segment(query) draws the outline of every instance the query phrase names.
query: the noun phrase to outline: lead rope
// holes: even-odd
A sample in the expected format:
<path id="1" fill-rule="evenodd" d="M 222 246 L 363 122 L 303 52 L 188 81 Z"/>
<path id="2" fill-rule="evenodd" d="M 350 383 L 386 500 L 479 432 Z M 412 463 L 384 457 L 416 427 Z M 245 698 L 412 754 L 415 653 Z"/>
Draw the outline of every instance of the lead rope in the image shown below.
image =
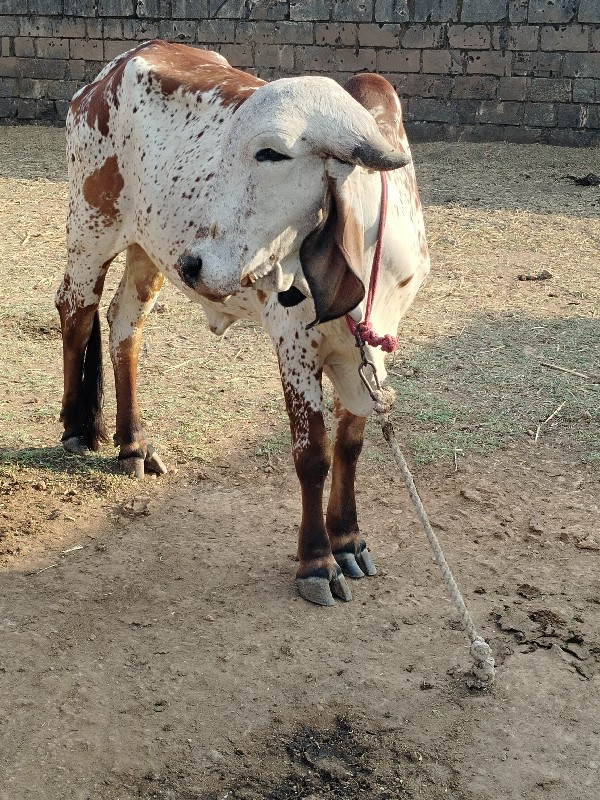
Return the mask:
<path id="1" fill-rule="evenodd" d="M 361 356 L 359 375 L 375 404 L 375 410 L 385 439 L 389 445 L 433 552 L 435 560 L 442 574 L 443 580 L 458 611 L 462 625 L 471 643 L 470 652 L 473 662 L 470 675 L 467 679 L 467 687 L 475 689 L 487 689 L 493 684 L 495 677 L 495 665 L 490 646 L 478 632 L 447 562 L 438 539 L 432 528 L 408 466 L 398 443 L 389 415 L 394 399 L 393 389 L 381 386 L 374 363 L 367 357 L 365 345 L 380 346 L 387 352 L 394 350 L 397 342 L 393 336 L 379 337 L 374 333 L 369 320 L 378 274 L 387 202 L 387 185 L 385 176 L 382 172 L 382 199 L 378 238 L 369 288 L 365 321 L 357 324 L 347 315 L 348 325 L 356 340 Z M 365 374 L 366 367 L 371 368 L 376 388 L 372 387 Z M 388 340 L 392 347 L 387 349 Z"/>

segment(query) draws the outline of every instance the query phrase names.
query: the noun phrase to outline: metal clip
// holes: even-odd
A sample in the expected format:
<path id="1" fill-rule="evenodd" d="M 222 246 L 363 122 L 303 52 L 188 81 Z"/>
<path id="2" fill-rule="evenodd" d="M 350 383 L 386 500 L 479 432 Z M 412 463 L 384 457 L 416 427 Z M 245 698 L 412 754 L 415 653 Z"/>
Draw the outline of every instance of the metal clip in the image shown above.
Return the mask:
<path id="1" fill-rule="evenodd" d="M 358 326 L 355 333 L 356 345 L 360 349 L 361 361 L 358 370 L 359 375 L 371 398 L 377 404 L 380 399 L 381 385 L 377 374 L 375 365 L 372 360 L 368 358 L 365 345 L 360 334 Z M 371 367 L 372 376 L 376 386 L 376 390 L 373 389 L 365 373 L 367 367 Z"/>

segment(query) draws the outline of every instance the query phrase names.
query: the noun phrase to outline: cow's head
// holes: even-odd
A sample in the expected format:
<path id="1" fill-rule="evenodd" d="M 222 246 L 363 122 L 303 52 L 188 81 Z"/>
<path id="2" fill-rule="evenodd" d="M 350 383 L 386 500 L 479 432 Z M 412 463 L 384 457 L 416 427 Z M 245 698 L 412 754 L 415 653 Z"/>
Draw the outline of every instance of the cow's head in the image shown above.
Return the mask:
<path id="1" fill-rule="evenodd" d="M 357 165 L 374 170 L 391 170 L 407 165 L 411 157 L 391 145 L 380 133 L 372 116 L 332 79 L 316 77 L 281 79 L 259 88 L 233 116 L 225 134 L 209 195 L 208 217 L 178 262 L 183 281 L 209 298 L 223 297 L 253 284 L 262 289 L 284 292 L 294 287 L 314 298 L 318 322 L 337 318 L 357 306 L 364 296 L 362 264 L 364 247 L 361 199 L 349 177 Z M 286 293 L 291 296 L 302 297 L 299 292 Z"/>

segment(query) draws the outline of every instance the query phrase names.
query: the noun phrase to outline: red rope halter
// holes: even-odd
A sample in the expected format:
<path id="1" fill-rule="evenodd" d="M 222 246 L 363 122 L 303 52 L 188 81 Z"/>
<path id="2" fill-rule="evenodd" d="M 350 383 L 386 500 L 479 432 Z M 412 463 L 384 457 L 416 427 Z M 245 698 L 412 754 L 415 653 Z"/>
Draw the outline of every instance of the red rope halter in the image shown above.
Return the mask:
<path id="1" fill-rule="evenodd" d="M 363 342 L 374 347 L 380 347 L 384 352 L 391 353 L 397 348 L 398 339 L 390 334 L 380 336 L 375 333 L 370 321 L 370 317 L 379 275 L 383 237 L 387 212 L 388 189 L 386 173 L 381 172 L 381 204 L 377 240 L 373 261 L 367 297 L 367 302 L 364 320 L 357 324 L 348 313 L 346 317 L 348 327 L 352 335 L 356 337 L 358 331 Z"/>

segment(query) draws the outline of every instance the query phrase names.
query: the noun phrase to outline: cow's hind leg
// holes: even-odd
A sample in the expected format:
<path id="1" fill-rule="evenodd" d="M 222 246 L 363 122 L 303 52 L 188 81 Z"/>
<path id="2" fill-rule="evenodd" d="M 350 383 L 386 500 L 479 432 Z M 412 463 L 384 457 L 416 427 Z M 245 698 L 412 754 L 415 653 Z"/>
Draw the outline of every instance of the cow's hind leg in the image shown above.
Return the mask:
<path id="1" fill-rule="evenodd" d="M 108 317 L 110 328 L 110 352 L 114 370 L 117 407 L 115 444 L 120 446 L 119 458 L 125 471 L 138 477 L 144 477 L 144 468 L 161 473 L 168 471 L 152 446 L 146 441 L 141 422 L 137 396 L 137 369 L 143 326 L 154 305 L 164 279 L 161 273 L 142 248 L 137 245 L 132 245 L 127 248 L 126 266 L 121 282 L 108 310 Z"/>
<path id="2" fill-rule="evenodd" d="M 103 262 L 94 255 L 73 249 L 70 253 L 67 270 L 56 295 L 56 306 L 60 316 L 63 345 L 63 362 L 64 388 L 60 418 L 64 427 L 62 442 L 64 448 L 70 452 L 83 455 L 99 448 L 101 442 L 108 439 L 102 413 L 103 381 L 101 335 L 98 308 L 106 274 L 111 258 Z"/>
<path id="3" fill-rule="evenodd" d="M 326 518 L 327 527 L 333 555 L 345 574 L 354 578 L 360 578 L 366 575 L 376 575 L 376 569 L 358 526 L 355 492 L 355 483 L 356 467 L 362 448 L 366 418 L 356 416 L 342 407 L 337 396 L 334 403 L 334 423 L 335 439 L 331 489 Z"/>

